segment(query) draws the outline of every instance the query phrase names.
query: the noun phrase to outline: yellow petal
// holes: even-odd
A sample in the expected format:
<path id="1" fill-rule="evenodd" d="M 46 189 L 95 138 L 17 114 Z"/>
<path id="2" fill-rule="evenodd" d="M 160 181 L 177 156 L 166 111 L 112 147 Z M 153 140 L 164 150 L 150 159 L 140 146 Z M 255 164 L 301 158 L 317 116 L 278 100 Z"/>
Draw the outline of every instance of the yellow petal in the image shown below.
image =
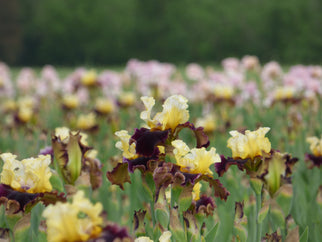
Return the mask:
<path id="1" fill-rule="evenodd" d="M 231 131 L 230 134 L 232 137 L 228 139 L 227 145 L 232 151 L 232 155 L 234 159 L 240 159 L 238 158 L 244 159 L 248 158 L 253 159 L 257 156 L 261 156 L 265 153 L 269 153 L 271 149 L 271 144 L 268 138 L 265 137 L 265 135 L 271 128 L 266 127 L 264 128 L 260 128 L 256 131 L 252 131 L 246 130 L 244 134 L 240 133 L 237 131 Z"/>
<path id="2" fill-rule="evenodd" d="M 136 150 L 136 144 L 134 143 L 133 142 L 130 146 L 129 142 L 131 137 L 126 130 L 123 130 L 115 132 L 115 135 L 119 137 L 120 139 L 121 140 L 116 143 L 115 147 L 123 151 L 123 157 L 127 158 L 128 159 L 133 159 L 137 157 Z"/>

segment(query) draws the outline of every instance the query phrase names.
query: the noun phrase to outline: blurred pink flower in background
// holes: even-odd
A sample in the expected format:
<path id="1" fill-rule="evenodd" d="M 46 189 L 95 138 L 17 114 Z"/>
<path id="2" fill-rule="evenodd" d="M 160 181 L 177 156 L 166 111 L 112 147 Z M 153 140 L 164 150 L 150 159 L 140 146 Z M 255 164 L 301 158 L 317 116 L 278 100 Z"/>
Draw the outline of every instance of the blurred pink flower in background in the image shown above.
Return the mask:
<path id="1" fill-rule="evenodd" d="M 122 75 L 116 72 L 107 70 L 105 71 L 103 71 L 98 77 L 98 82 L 102 88 L 104 93 L 106 97 L 114 97 L 114 98 L 118 96 L 122 90 Z"/>
<path id="2" fill-rule="evenodd" d="M 66 77 L 64 81 L 63 80 L 62 92 L 67 93 L 73 93 L 79 87 L 81 80 L 82 76 L 86 73 L 86 69 L 82 67 L 80 67 L 76 69 L 76 70 Z"/>
<path id="3" fill-rule="evenodd" d="M 292 67 L 291 67 L 289 71 L 284 77 L 283 81 L 284 85 L 289 85 L 293 86 L 298 89 L 303 91 L 308 94 L 312 95 L 314 93 L 318 94 L 322 94 L 322 77 L 321 79 L 322 68 L 310 66 L 297 65 Z"/>
<path id="4" fill-rule="evenodd" d="M 86 105 L 89 103 L 89 92 L 87 88 L 83 87 L 82 87 L 78 89 L 76 93 L 78 97 L 80 104 L 81 105 L 85 106 Z"/>
<path id="5" fill-rule="evenodd" d="M 241 91 L 237 98 L 237 105 L 240 106 L 246 101 L 250 101 L 255 104 L 258 105 L 260 105 L 260 96 L 261 98 L 260 92 L 258 89 L 257 83 L 254 81 L 250 81 L 245 83 L 241 87 Z"/>
<path id="6" fill-rule="evenodd" d="M 260 75 L 263 83 L 264 87 L 269 88 L 270 88 L 282 79 L 283 75 L 283 71 L 281 67 L 278 62 L 272 61 L 270 62 L 269 62 L 264 65 Z"/>
<path id="7" fill-rule="evenodd" d="M 152 89 L 159 89 L 159 86 L 163 84 L 160 83 L 166 82 L 171 79 L 176 70 L 175 66 L 171 64 L 167 63 L 161 63 L 155 60 L 144 62 L 133 59 L 128 62 L 125 70 L 133 79 L 136 85 L 138 92 L 142 95 L 150 95 L 156 91 Z"/>
<path id="8" fill-rule="evenodd" d="M 26 94 L 27 93 L 31 92 L 35 87 L 36 77 L 34 71 L 30 68 L 22 68 L 17 78 L 17 87 L 21 92 Z"/>
<path id="9" fill-rule="evenodd" d="M 205 76 L 205 74 L 204 70 L 199 64 L 195 63 L 191 63 L 186 66 L 185 71 L 188 78 L 189 79 L 195 81 L 197 81 L 203 79 Z"/>
<path id="10" fill-rule="evenodd" d="M 247 55 L 243 57 L 241 61 L 242 67 L 246 70 L 259 71 L 260 67 L 260 63 L 258 57 L 256 56 L 251 56 Z"/>
<path id="11" fill-rule="evenodd" d="M 232 57 L 224 59 L 221 63 L 225 71 L 239 71 L 240 69 L 240 62 L 237 58 Z"/>
<path id="12" fill-rule="evenodd" d="M 53 66 L 49 65 L 45 65 L 41 72 L 41 79 L 45 81 L 47 83 L 51 90 L 57 92 L 61 87 L 61 82 L 58 74 L 56 70 Z"/>
<path id="13" fill-rule="evenodd" d="M 10 71 L 8 66 L 4 63 L 0 62 L 0 97 L 4 97 L 11 98 L 14 96 L 15 92 L 10 76 Z"/>

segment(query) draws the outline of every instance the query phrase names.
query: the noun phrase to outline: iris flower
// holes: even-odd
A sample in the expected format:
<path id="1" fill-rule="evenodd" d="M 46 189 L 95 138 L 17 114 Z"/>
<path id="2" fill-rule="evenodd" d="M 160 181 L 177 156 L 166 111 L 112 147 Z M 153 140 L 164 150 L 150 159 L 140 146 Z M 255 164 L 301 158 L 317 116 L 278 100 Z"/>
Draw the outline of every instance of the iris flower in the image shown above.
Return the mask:
<path id="1" fill-rule="evenodd" d="M 232 150 L 232 155 L 234 159 L 245 159 L 249 158 L 253 160 L 257 156 L 261 156 L 265 153 L 269 153 L 271 150 L 271 144 L 269 140 L 265 135 L 271 128 L 265 127 L 264 128 L 260 128 L 255 131 L 246 130 L 244 135 L 237 131 L 230 131 L 231 138 L 228 139 L 227 147 Z"/>
<path id="2" fill-rule="evenodd" d="M 49 192 L 52 190 L 52 186 L 49 180 L 52 174 L 49 167 L 51 160 L 50 155 L 40 155 L 36 158 L 31 157 L 31 158 L 24 159 L 21 161 L 16 160 L 17 156 L 10 153 L 4 153 L 0 155 L 0 156 L 4 162 L 3 168 L 1 174 L 1 183 L 8 185 L 13 189 L 20 192 L 35 193 L 40 193 Z"/>
<path id="3" fill-rule="evenodd" d="M 146 109 L 145 111 L 141 112 L 140 118 L 145 121 L 147 126 L 151 129 L 155 128 L 157 129 L 166 130 L 171 129 L 172 131 L 180 124 L 184 124 L 189 120 L 188 101 L 186 98 L 180 95 L 173 95 L 166 99 L 163 105 L 163 111 L 156 114 L 152 120 L 151 115 L 152 108 L 155 104 L 155 101 L 153 97 L 146 97 L 148 96 L 141 97 L 141 101 L 142 100 Z"/>
<path id="4" fill-rule="evenodd" d="M 317 157 L 322 156 L 322 135 L 320 139 L 316 137 L 309 137 L 305 140 L 310 144 L 310 149 L 313 154 L 313 155 Z"/>
<path id="5" fill-rule="evenodd" d="M 311 163 L 310 169 L 311 168 L 313 168 L 315 166 L 320 167 L 322 163 L 322 135 L 320 139 L 316 137 L 309 137 L 305 140 L 310 144 L 310 149 L 313 154 L 306 154 L 306 161 L 310 161 Z"/>
<path id="6" fill-rule="evenodd" d="M 88 86 L 92 86 L 96 84 L 97 80 L 97 73 L 93 70 L 91 70 L 87 72 L 82 76 L 81 81 L 83 85 Z"/>
<path id="7" fill-rule="evenodd" d="M 97 238 L 101 234 L 102 230 L 103 219 L 100 215 L 103 209 L 101 202 L 94 205 L 87 199 L 84 196 L 84 191 L 79 191 L 74 195 L 71 203 L 64 203 L 58 202 L 54 205 L 50 205 L 43 211 L 43 216 L 46 220 L 47 228 L 47 237 L 48 241 L 58 242 L 65 241 L 86 241 L 92 238 Z"/>
<path id="8" fill-rule="evenodd" d="M 181 171 L 193 174 L 200 174 L 211 175 L 213 174 L 209 167 L 213 164 L 221 161 L 220 156 L 216 153 L 216 149 L 212 147 L 209 152 L 204 147 L 200 148 L 195 148 L 191 149 L 181 140 L 176 140 L 171 143 L 175 148 L 173 151 L 177 164 L 181 167 Z"/>
<path id="9" fill-rule="evenodd" d="M 88 114 L 82 114 L 78 117 L 76 125 L 78 129 L 87 130 L 89 130 L 97 128 L 97 126 L 96 115 L 94 113 L 90 113 Z"/>
<path id="10" fill-rule="evenodd" d="M 95 102 L 95 111 L 99 113 L 100 114 L 109 114 L 114 112 L 115 108 L 114 102 L 107 98 L 97 98 Z"/>
<path id="11" fill-rule="evenodd" d="M 63 107 L 67 109 L 74 109 L 78 107 L 79 107 L 80 103 L 79 99 L 77 95 L 67 94 L 69 95 L 65 95 L 62 100 Z"/>
<path id="12" fill-rule="evenodd" d="M 101 166 L 100 162 L 96 157 L 97 151 L 88 146 L 87 140 L 86 142 L 87 135 L 81 132 L 77 132 L 71 131 L 65 127 L 60 127 L 55 129 L 55 133 L 52 137 L 52 147 L 54 156 L 56 161 L 65 181 L 70 184 L 74 184 L 75 182 L 81 174 L 83 172 L 89 173 L 91 181 L 92 188 L 94 189 L 101 185 Z"/>
<path id="13" fill-rule="evenodd" d="M 214 115 L 213 114 L 209 114 L 205 116 L 205 117 L 197 119 L 196 123 L 196 127 L 203 127 L 205 132 L 209 133 L 214 131 L 216 128 L 216 120 Z"/>
<path id="14" fill-rule="evenodd" d="M 120 141 L 117 142 L 115 146 L 122 151 L 123 151 L 123 157 L 127 159 L 134 159 L 138 157 L 138 156 L 136 153 L 136 143 L 134 143 L 134 142 L 130 144 L 130 139 L 131 137 L 126 130 L 123 130 L 115 132 L 115 135 L 120 138 Z"/>

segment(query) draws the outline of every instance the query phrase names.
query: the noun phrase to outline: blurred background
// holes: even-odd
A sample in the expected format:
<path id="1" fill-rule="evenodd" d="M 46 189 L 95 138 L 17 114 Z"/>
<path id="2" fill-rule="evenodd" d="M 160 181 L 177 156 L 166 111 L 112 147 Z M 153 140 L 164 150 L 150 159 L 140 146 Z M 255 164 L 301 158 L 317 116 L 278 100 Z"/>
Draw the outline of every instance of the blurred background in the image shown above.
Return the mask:
<path id="1" fill-rule="evenodd" d="M 83 64 L 96 65 L 119 65 L 124 64 L 131 58 L 137 58 L 143 60 L 155 59 L 178 64 L 191 62 L 208 63 L 216 63 L 227 57 L 241 57 L 247 54 L 258 56 L 261 62 L 273 60 L 279 61 L 285 64 L 322 64 L 322 0 L 242 0 L 200 0 L 196 1 L 190 0 L 0 0 L 0 60 L 12 65 L 26 65 L 33 66 L 49 64 L 70 66 Z"/>

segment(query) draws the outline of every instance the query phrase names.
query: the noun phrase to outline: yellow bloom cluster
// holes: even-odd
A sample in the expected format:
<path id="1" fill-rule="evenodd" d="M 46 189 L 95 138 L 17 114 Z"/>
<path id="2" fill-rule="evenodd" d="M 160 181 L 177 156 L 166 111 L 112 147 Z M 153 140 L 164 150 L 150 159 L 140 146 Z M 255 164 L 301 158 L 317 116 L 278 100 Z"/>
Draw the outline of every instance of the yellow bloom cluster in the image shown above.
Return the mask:
<path id="1" fill-rule="evenodd" d="M 95 102 L 95 110 L 96 110 L 100 113 L 104 114 L 108 114 L 114 112 L 115 108 L 116 110 L 114 103 L 110 100 L 107 98 L 97 98 Z"/>
<path id="2" fill-rule="evenodd" d="M 231 99 L 233 97 L 234 93 L 234 91 L 233 86 L 229 85 L 217 84 L 213 87 L 213 92 L 215 96 L 215 97 L 225 99 Z"/>
<path id="3" fill-rule="evenodd" d="M 0 156 L 4 162 L 3 168 L 1 174 L 1 183 L 8 185 L 15 190 L 22 192 L 35 193 L 51 192 L 52 186 L 49 180 L 52 174 L 49 167 L 51 160 L 50 155 L 41 155 L 36 158 L 31 158 L 23 159 L 21 162 L 15 159 L 17 156 L 10 153 L 4 153 L 0 155 Z"/>
<path id="4" fill-rule="evenodd" d="M 214 115 L 213 114 L 209 114 L 202 118 L 197 119 L 196 123 L 196 127 L 203 127 L 205 132 L 213 132 L 216 128 L 216 120 Z"/>
<path id="5" fill-rule="evenodd" d="M 124 93 L 120 94 L 119 99 L 120 104 L 128 107 L 134 105 L 136 100 L 136 96 L 134 92 L 122 92 Z"/>
<path id="6" fill-rule="evenodd" d="M 274 95 L 274 99 L 277 100 L 289 99 L 294 97 L 296 93 L 296 89 L 294 87 L 290 86 L 286 86 L 282 87 L 276 88 L 273 95 Z"/>
<path id="7" fill-rule="evenodd" d="M 87 86 L 91 86 L 95 84 L 96 84 L 97 78 L 97 73 L 93 70 L 89 70 L 91 71 L 86 72 L 82 77 L 81 81 L 83 85 Z"/>
<path id="8" fill-rule="evenodd" d="M 43 216 L 46 220 L 47 228 L 47 237 L 48 241 L 56 242 L 71 241 L 86 241 L 91 238 L 95 238 L 99 236 L 102 230 L 103 219 L 100 216 L 103 208 L 101 203 L 97 203 L 94 205 L 87 199 L 84 196 L 84 191 L 79 191 L 73 196 L 72 203 L 64 203 L 58 202 L 54 205 L 50 205 L 43 211 Z"/>
<path id="9" fill-rule="evenodd" d="M 322 156 L 322 135 L 320 140 L 316 137 L 309 137 L 305 140 L 310 144 L 310 148 L 311 152 L 315 155 L 314 156 L 320 157 L 318 156 Z"/>
<path id="10" fill-rule="evenodd" d="M 17 114 L 20 121 L 24 122 L 28 122 L 30 121 L 32 117 L 34 112 L 33 110 L 35 103 L 34 99 L 32 97 L 26 96 L 27 97 L 20 98 L 17 103 L 18 103 L 18 114 Z"/>
<path id="11" fill-rule="evenodd" d="M 97 124 L 96 119 L 96 115 L 92 112 L 88 114 L 82 114 L 78 117 L 76 125 L 78 129 L 80 129 L 87 130 L 92 128 L 96 126 Z"/>
<path id="12" fill-rule="evenodd" d="M 173 151 L 177 163 L 181 168 L 182 171 L 194 174 L 200 174 L 211 175 L 213 174 L 209 167 L 213 164 L 217 162 L 221 162 L 220 156 L 216 153 L 216 149 L 212 147 L 208 152 L 204 147 L 200 148 L 194 148 L 190 150 L 188 146 L 181 140 L 176 140 L 171 143 L 175 148 Z"/>
<path id="13" fill-rule="evenodd" d="M 264 152 L 269 153 L 271 149 L 271 144 L 269 140 L 265 135 L 271 128 L 265 127 L 264 128 L 260 128 L 255 131 L 246 130 L 244 135 L 237 131 L 231 131 L 229 132 L 232 137 L 228 139 L 227 147 L 231 149 L 233 158 L 236 159 L 240 158 L 243 159 L 249 158 L 252 159 L 257 156 L 262 156 Z"/>
<path id="14" fill-rule="evenodd" d="M 69 109 L 73 109 L 77 108 L 80 104 L 80 103 L 79 99 L 77 95 L 69 94 L 68 94 L 63 97 L 62 102 L 65 107 Z"/>
<path id="15" fill-rule="evenodd" d="M 134 159 L 138 157 L 138 156 L 136 153 L 136 144 L 133 142 L 130 146 L 129 142 L 131 137 L 126 130 L 123 130 L 115 132 L 115 135 L 120 138 L 120 142 L 119 140 L 115 145 L 115 147 L 122 151 L 123 151 L 123 157 L 125 157 L 127 159 Z"/>
<path id="16" fill-rule="evenodd" d="M 145 121 L 147 126 L 152 129 L 153 128 L 159 127 L 163 130 L 171 129 L 174 130 L 179 124 L 183 124 L 189 120 L 188 101 L 186 98 L 180 95 L 173 95 L 166 99 L 163 105 L 163 111 L 156 114 L 152 120 L 151 117 L 151 113 L 152 109 L 155 104 L 155 101 L 153 97 L 146 97 L 148 96 L 141 97 L 146 109 L 145 111 L 141 112 L 140 118 Z"/>

